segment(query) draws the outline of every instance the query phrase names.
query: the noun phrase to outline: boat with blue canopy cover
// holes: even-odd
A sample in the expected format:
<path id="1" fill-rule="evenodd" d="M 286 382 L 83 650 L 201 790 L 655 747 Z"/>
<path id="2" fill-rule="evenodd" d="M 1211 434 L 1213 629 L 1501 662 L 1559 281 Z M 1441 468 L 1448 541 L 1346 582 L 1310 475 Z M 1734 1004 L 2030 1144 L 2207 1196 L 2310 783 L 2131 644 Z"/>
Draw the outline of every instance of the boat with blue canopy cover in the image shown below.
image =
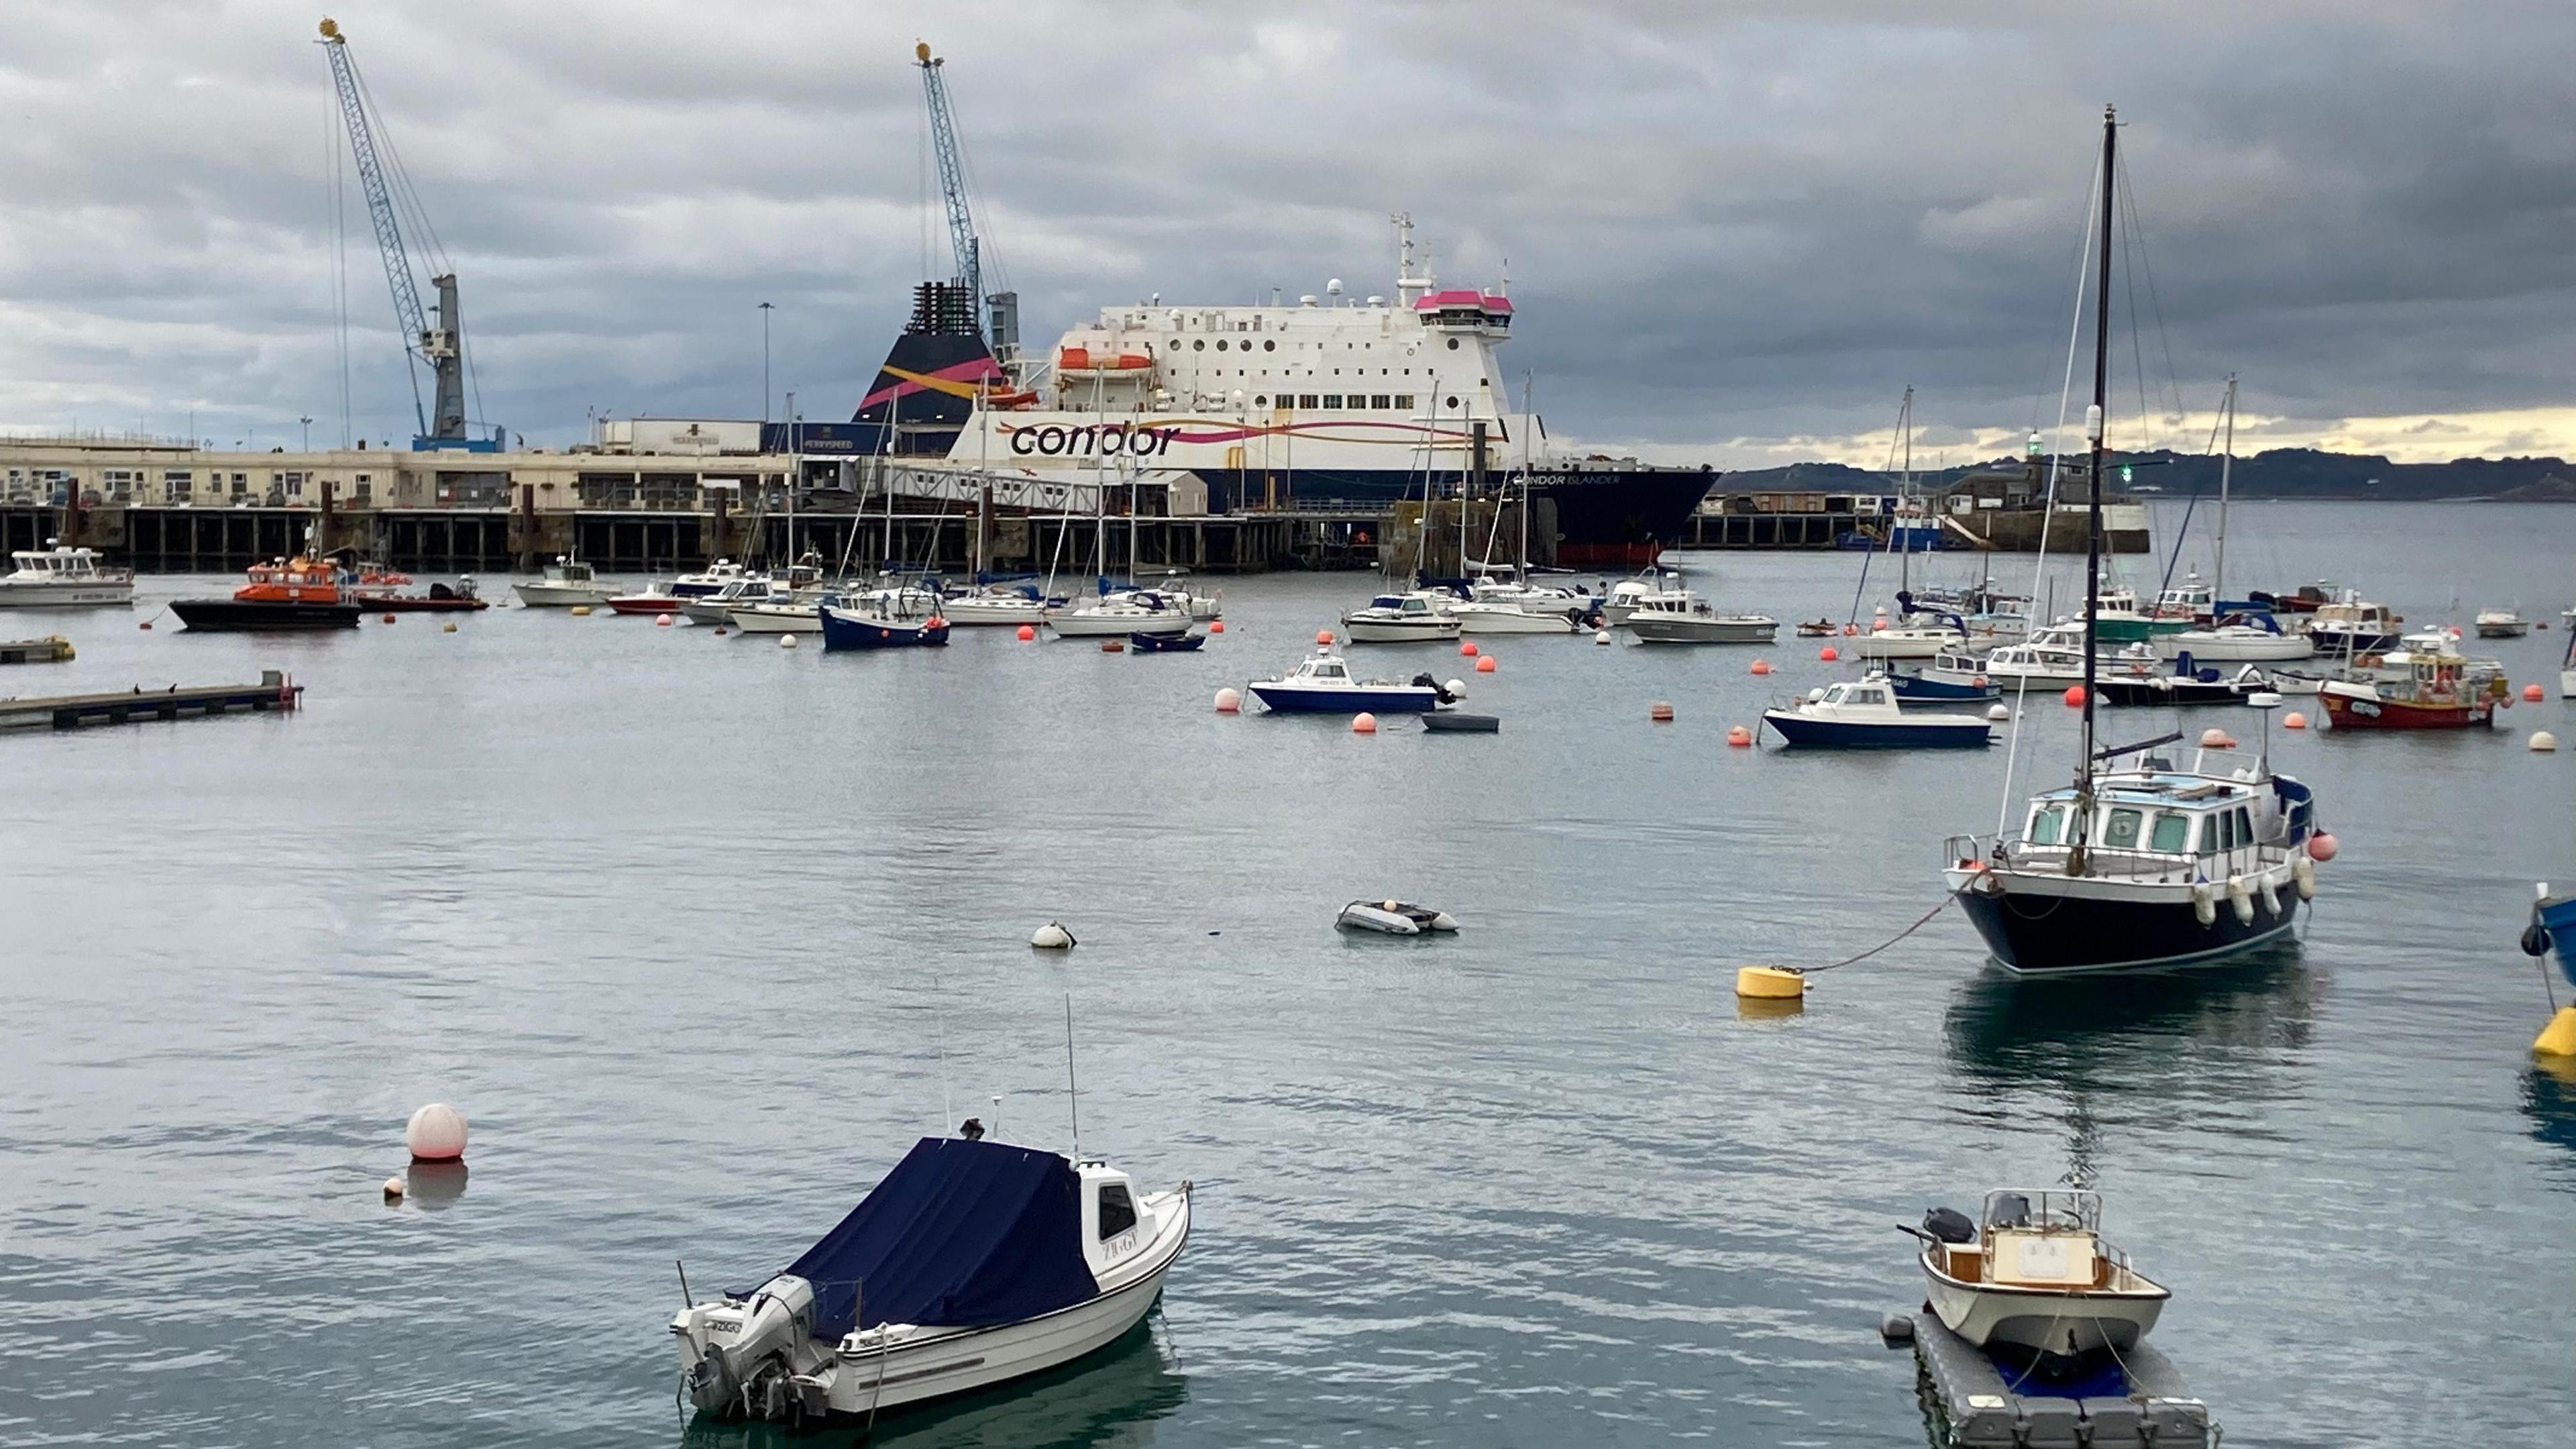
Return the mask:
<path id="1" fill-rule="evenodd" d="M 815 1285 L 813 1334 L 826 1339 L 886 1323 L 977 1327 L 1029 1319 L 1091 1299 L 1101 1292 L 1082 1251 L 1079 1179 L 1068 1160 L 1057 1154 L 987 1141 L 924 1137 L 844 1219 L 785 1270 Z"/>

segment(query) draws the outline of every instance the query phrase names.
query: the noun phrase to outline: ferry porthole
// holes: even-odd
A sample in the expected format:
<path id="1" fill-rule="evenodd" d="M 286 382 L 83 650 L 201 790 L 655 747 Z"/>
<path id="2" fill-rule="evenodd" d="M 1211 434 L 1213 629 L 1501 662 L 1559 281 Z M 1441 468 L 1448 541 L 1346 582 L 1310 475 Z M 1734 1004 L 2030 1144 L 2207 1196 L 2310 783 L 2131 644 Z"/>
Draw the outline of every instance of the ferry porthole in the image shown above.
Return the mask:
<path id="1" fill-rule="evenodd" d="M 1193 340 L 1193 350 L 1200 351 L 1204 351 L 1206 346 L 1206 342 L 1204 338 Z"/>
<path id="2" fill-rule="evenodd" d="M 1275 340 L 1265 340 L 1263 344 L 1263 348 L 1265 352 L 1275 351 Z"/>
<path id="3" fill-rule="evenodd" d="M 1453 395 L 1446 399 L 1447 406 L 1454 409 L 1460 407 L 1460 399 Z"/>
<path id="4" fill-rule="evenodd" d="M 1459 346 L 1459 340 L 1453 337 L 1447 340 L 1447 345 L 1450 350 L 1457 350 Z"/>

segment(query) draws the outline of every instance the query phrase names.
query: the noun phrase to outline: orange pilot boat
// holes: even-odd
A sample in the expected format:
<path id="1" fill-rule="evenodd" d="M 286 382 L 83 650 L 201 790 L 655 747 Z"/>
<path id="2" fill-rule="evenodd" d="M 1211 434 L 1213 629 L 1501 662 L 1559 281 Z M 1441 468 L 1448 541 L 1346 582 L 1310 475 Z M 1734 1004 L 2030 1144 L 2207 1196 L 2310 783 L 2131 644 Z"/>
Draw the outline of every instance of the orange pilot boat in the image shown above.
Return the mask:
<path id="1" fill-rule="evenodd" d="M 356 628 L 363 607 L 343 588 L 340 571 L 329 561 L 299 556 L 252 567 L 247 573 L 247 582 L 228 599 L 182 599 L 170 606 L 189 630 L 222 632 L 297 631 Z"/>
<path id="2" fill-rule="evenodd" d="M 2319 698 L 2335 729 L 2449 729 L 2491 725 L 2495 708 L 2509 696 L 2510 686 L 2496 666 L 2469 660 L 2430 638 L 2408 641 L 2416 647 L 2375 657 L 2364 656 L 2355 664 L 2368 666 L 2365 677 L 2329 680 L 2319 685 Z"/>

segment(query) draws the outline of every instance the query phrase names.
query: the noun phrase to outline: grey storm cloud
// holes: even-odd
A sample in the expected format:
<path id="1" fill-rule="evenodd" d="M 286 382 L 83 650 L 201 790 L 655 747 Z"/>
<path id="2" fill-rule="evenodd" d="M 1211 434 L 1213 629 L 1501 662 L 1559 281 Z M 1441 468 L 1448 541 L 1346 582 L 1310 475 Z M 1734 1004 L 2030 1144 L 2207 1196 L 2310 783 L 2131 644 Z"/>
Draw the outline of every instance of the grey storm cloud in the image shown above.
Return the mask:
<path id="1" fill-rule="evenodd" d="M 1521 332 L 1506 351 L 1561 434 L 1642 442 L 1844 434 L 1884 425 L 1909 382 L 1935 426 L 2022 427 L 2055 409 L 2101 104 L 2117 102 L 2148 270 L 2133 270 L 2146 371 L 2204 407 L 2227 371 L 2244 374 L 2249 407 L 2302 418 L 2564 406 L 2576 257 L 2576 6 L 2491 0 L 2061 3 L 1268 4 L 379 3 L 334 8 L 463 286 L 482 415 L 551 443 L 579 437 L 586 410 L 746 417 L 761 407 L 759 301 L 775 302 L 772 374 L 809 417 L 846 415 L 902 318 L 913 282 L 949 270 L 924 145 L 915 38 L 944 55 L 988 240 L 1039 343 L 1105 305 L 1146 296 L 1227 302 L 1321 290 L 1391 291 L 1390 211 L 1410 211 L 1445 277 L 1512 284 Z M 0 17 L 0 426 L 269 431 L 341 415 L 331 169 L 346 149 L 314 31 L 322 3 L 11 0 Z M 391 309 L 358 199 L 344 196 L 352 412 L 363 435 L 396 438 L 412 424 Z"/>

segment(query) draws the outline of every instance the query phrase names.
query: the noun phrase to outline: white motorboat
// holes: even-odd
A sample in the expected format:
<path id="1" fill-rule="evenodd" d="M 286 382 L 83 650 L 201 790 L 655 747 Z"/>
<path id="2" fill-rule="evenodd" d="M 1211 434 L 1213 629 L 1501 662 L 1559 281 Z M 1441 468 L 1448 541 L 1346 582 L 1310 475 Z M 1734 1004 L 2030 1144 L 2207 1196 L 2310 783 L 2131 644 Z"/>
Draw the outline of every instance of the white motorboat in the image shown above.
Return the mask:
<path id="1" fill-rule="evenodd" d="M 2399 648 L 2403 638 L 2400 629 L 2403 619 L 2382 605 L 2360 599 L 2356 591 L 2347 590 L 2341 599 L 2321 605 L 2307 616 L 2304 627 L 2317 654 L 2346 658 Z"/>
<path id="2" fill-rule="evenodd" d="M 1658 568 L 1646 571 L 1612 585 L 1602 600 L 1600 610 L 1604 627 L 1621 628 L 1630 616 L 1647 601 L 1661 595 L 1683 589 L 1680 573 Z"/>
<path id="3" fill-rule="evenodd" d="M 736 608 L 767 602 L 772 596 L 774 585 L 769 575 L 764 573 L 739 577 L 728 581 L 714 592 L 685 599 L 678 606 L 678 611 L 698 625 L 720 625 L 730 623 L 729 614 Z"/>
<path id="4" fill-rule="evenodd" d="M 2008 689 L 2019 685 L 2058 686 L 2081 683 L 2084 676 L 2083 629 L 2079 626 L 2055 625 L 2034 632 L 2026 642 L 2001 646 L 1980 657 L 1953 650 L 1938 657 L 1922 673 L 1924 677 L 1951 684 L 1989 683 Z"/>
<path id="5" fill-rule="evenodd" d="M 1459 928 L 1458 922 L 1446 912 L 1429 907 L 1389 899 L 1381 901 L 1352 901 L 1343 908 L 1336 921 L 1338 927 L 1398 936 L 1414 936 L 1429 933 L 1456 933 Z"/>
<path id="6" fill-rule="evenodd" d="M 756 576 L 743 565 L 728 559 L 720 558 L 704 570 L 680 575 L 670 582 L 669 589 L 674 596 L 685 599 L 713 595 L 730 583 L 755 577 L 766 578 L 765 574 Z"/>
<path id="7" fill-rule="evenodd" d="M 1135 633 L 1158 634 L 1186 634 L 1194 621 L 1187 609 L 1151 590 L 1118 590 L 1050 615 L 1045 622 L 1060 637 L 1120 637 Z"/>
<path id="8" fill-rule="evenodd" d="M 1191 1186 L 1142 1195 L 1125 1173 L 1100 1162 L 982 1140 L 971 1122 L 967 1138 L 923 1138 L 837 1226 L 755 1291 L 691 1303 L 671 1320 L 683 1390 L 702 1413 L 798 1424 L 867 1417 L 901 1406 L 987 1388 L 1065 1365 L 1121 1338 L 1153 1307 L 1190 1231 Z"/>
<path id="9" fill-rule="evenodd" d="M 1367 607 L 1347 611 L 1340 617 L 1345 638 L 1354 643 L 1396 643 L 1451 640 L 1460 635 L 1463 624 L 1451 610 L 1455 596 L 1433 590 L 1420 590 L 1400 595 L 1379 595 Z"/>
<path id="10" fill-rule="evenodd" d="M 2517 638 L 2527 636 L 2531 627 L 2530 622 L 2513 609 L 2486 609 L 2475 614 L 2474 625 L 2478 636 L 2482 638 Z"/>
<path id="11" fill-rule="evenodd" d="M 2134 1349 L 2154 1327 L 2171 1292 L 2138 1272 L 2100 1235 L 2100 1195 L 2080 1188 L 1988 1192 L 1979 1223 L 1945 1207 L 1927 1214 L 1922 1228 L 1905 1229 L 1924 1244 L 1918 1259 L 1926 1280 L 1927 1302 L 1941 1323 L 1978 1349 L 2014 1349 L 2048 1358 L 2073 1358 L 2105 1348 L 2118 1352 Z"/>
<path id="12" fill-rule="evenodd" d="M 1643 643 L 1769 643 L 1777 640 L 1778 620 L 1762 615 L 1720 613 L 1694 592 L 1685 588 L 1658 592 L 1637 599 L 1627 614 L 1624 625 Z"/>
<path id="13" fill-rule="evenodd" d="M 132 605 L 135 578 L 131 569 L 100 569 L 93 549 L 56 544 L 43 550 L 13 550 L 14 571 L 0 578 L 0 607 L 87 607 Z"/>
<path id="14" fill-rule="evenodd" d="M 1352 673 L 1346 660 L 1326 646 L 1318 648 L 1287 675 L 1248 682 L 1246 689 L 1270 711 L 1353 715 L 1363 712 L 1426 713 L 1453 702 L 1456 697 L 1426 672 L 1407 682 L 1383 679 L 1361 679 Z"/>
<path id="15" fill-rule="evenodd" d="M 1953 616 L 1908 612 L 1891 622 L 1883 609 L 1874 613 L 1871 628 L 1850 638 L 1845 648 L 1856 659 L 1873 662 L 1900 660 L 1933 659 L 1946 652 L 1968 653 L 1973 643 L 1962 623 Z"/>
<path id="16" fill-rule="evenodd" d="M 943 612 L 952 624 L 962 627 L 1036 625 L 1049 622 L 1066 608 L 1067 601 L 1059 597 L 1047 597 L 1033 585 L 994 583 L 973 591 L 951 595 L 943 602 Z"/>
<path id="17" fill-rule="evenodd" d="M 614 590 L 597 582 L 590 563 L 568 557 L 559 557 L 545 566 L 542 580 L 514 583 L 513 590 L 523 607 L 562 607 L 603 605 L 613 596 Z"/>
<path id="18" fill-rule="evenodd" d="M 1887 675 L 1874 673 L 1861 681 L 1838 683 L 1813 690 L 1791 705 L 1764 710 L 1761 721 L 1790 745 L 1847 748 L 1984 748 L 1992 742 L 1992 730 L 1982 716 L 1903 710 Z"/>

